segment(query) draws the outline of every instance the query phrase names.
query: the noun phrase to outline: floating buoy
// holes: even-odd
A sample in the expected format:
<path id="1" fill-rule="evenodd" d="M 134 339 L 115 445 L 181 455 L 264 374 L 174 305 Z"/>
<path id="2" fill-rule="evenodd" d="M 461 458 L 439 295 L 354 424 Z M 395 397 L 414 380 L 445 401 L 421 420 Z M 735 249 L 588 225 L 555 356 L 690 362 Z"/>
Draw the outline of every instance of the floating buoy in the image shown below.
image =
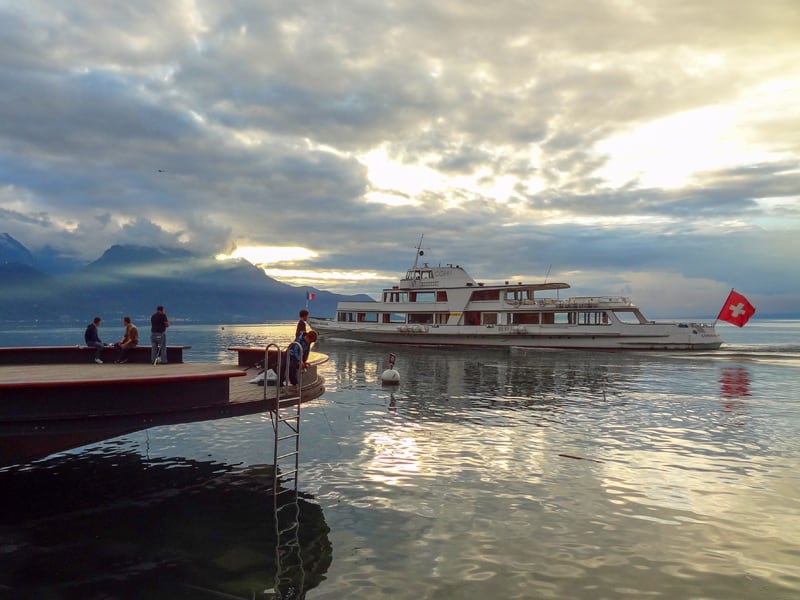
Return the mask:
<path id="1" fill-rule="evenodd" d="M 387 369 L 381 374 L 381 379 L 384 384 L 396 384 L 400 382 L 400 377 L 399 372 L 394 369 Z"/>
<path id="2" fill-rule="evenodd" d="M 384 384 L 399 384 L 400 380 L 400 375 L 398 371 L 394 369 L 395 360 L 396 358 L 395 354 L 390 353 L 389 358 L 389 368 L 384 371 L 381 376 L 381 379 Z"/>

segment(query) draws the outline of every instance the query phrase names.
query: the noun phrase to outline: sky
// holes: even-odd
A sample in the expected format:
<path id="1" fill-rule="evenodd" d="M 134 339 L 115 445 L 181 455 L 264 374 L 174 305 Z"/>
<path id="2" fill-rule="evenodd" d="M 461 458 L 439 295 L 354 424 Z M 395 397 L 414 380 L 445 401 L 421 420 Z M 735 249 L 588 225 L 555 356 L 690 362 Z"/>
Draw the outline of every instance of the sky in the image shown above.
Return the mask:
<path id="1" fill-rule="evenodd" d="M 647 0 L 497 0 L 490 2 L 401 0 L 277 1 L 0 1 L 0 228 L 33 251 L 48 250 L 89 263 L 114 243 L 180 247 L 209 256 L 246 258 L 280 281 L 343 293 L 379 294 L 411 266 L 419 240 L 430 264 L 461 264 L 477 281 L 566 281 L 575 295 L 629 295 L 652 317 L 716 315 L 731 287 L 747 296 L 761 315 L 800 313 L 800 3 L 795 0 Z"/>

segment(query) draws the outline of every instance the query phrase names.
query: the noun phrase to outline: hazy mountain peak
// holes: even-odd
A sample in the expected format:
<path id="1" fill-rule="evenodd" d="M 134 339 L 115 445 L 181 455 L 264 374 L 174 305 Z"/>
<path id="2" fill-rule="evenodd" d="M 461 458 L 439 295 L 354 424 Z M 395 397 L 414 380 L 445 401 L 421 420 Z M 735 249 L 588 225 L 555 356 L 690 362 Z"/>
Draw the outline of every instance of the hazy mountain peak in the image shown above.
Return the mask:
<path id="1" fill-rule="evenodd" d="M 178 259 L 189 259 L 195 257 L 192 253 L 186 250 L 177 248 L 163 248 L 134 245 L 113 245 L 105 251 L 101 257 L 88 266 L 128 265 L 167 261 Z"/>
<path id="2" fill-rule="evenodd" d="M 8 233 L 2 233 L 0 236 L 0 262 L 17 263 L 34 266 L 36 262 L 30 251 Z"/>

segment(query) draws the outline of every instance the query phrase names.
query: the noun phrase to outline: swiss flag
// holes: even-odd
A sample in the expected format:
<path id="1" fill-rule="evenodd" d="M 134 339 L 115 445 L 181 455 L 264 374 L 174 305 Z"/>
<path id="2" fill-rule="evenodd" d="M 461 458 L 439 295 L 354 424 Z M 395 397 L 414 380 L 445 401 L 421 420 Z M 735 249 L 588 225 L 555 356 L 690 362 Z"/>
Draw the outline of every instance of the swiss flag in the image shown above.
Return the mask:
<path id="1" fill-rule="evenodd" d="M 718 319 L 726 321 L 740 327 L 744 326 L 751 317 L 755 314 L 756 310 L 744 296 L 733 290 L 732 289 L 718 316 Z"/>

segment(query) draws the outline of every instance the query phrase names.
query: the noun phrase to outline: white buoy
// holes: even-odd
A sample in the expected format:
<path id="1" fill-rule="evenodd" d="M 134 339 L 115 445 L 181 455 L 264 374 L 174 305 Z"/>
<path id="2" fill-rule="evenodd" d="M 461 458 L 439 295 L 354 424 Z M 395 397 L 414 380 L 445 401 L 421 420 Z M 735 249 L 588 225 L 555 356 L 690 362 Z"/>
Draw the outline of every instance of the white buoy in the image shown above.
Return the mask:
<path id="1" fill-rule="evenodd" d="M 381 379 L 384 384 L 398 384 L 400 381 L 400 376 L 399 372 L 394 369 L 387 369 L 381 374 Z"/>
<path id="2" fill-rule="evenodd" d="M 382 383 L 387 384 L 400 384 L 400 375 L 398 371 L 394 369 L 395 360 L 396 358 L 395 354 L 390 353 L 389 358 L 389 368 L 384 371 L 381 376 Z"/>

